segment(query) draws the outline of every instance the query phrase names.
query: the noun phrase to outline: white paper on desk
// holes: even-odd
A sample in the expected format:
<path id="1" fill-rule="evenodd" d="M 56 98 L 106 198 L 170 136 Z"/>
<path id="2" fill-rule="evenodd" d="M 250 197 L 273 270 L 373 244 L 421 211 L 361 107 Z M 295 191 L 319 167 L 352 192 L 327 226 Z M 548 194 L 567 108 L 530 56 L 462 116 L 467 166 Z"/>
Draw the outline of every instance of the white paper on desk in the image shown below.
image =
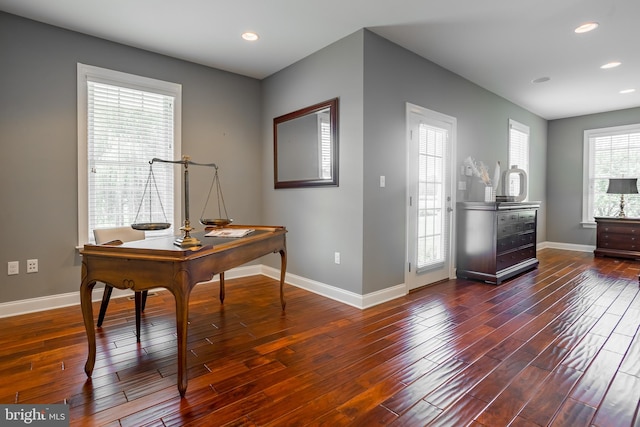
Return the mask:
<path id="1" fill-rule="evenodd" d="M 252 229 L 228 228 L 224 228 L 220 229 L 214 229 L 209 232 L 204 236 L 215 237 L 236 238 L 243 237 L 255 231 Z"/>

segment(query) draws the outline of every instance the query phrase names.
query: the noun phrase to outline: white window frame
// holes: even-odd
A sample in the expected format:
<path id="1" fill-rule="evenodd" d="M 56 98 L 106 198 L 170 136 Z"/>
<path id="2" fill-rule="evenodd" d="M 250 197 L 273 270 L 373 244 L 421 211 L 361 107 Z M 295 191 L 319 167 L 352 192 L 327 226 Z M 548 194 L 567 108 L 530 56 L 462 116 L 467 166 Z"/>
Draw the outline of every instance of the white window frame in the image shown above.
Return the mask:
<path id="1" fill-rule="evenodd" d="M 595 153 L 593 145 L 596 137 L 608 137 L 618 135 L 622 135 L 640 133 L 640 123 L 634 124 L 594 129 L 589 129 L 584 131 L 583 142 L 583 179 L 582 218 L 581 225 L 585 228 L 595 228 L 596 224 L 592 215 L 595 192 L 594 193 L 595 173 Z"/>
<path id="2" fill-rule="evenodd" d="M 507 169 L 511 169 L 511 166 L 517 165 L 518 168 L 524 170 L 527 176 L 529 176 L 530 156 L 530 127 L 510 118 L 509 120 L 508 156 L 508 162 Z M 525 153 L 526 159 L 519 157 L 515 159 L 514 151 L 512 136 L 513 138 L 512 130 L 526 135 L 526 146 Z M 529 184 L 528 178 L 526 181 L 526 196 L 524 200 L 528 200 L 529 194 L 528 188 Z M 506 181 L 503 185 L 509 185 Z"/>
<path id="3" fill-rule="evenodd" d="M 78 146 L 78 247 L 82 247 L 86 243 L 91 242 L 93 237 L 89 235 L 88 224 L 88 125 L 87 115 L 88 111 L 88 81 L 100 82 L 116 86 L 157 93 L 174 97 L 174 159 L 168 160 L 181 159 L 181 85 L 173 83 L 78 63 L 77 68 L 77 106 Z M 174 181 L 174 218 L 169 219 L 175 225 L 181 223 L 181 202 L 182 196 L 180 175 L 176 174 Z"/>

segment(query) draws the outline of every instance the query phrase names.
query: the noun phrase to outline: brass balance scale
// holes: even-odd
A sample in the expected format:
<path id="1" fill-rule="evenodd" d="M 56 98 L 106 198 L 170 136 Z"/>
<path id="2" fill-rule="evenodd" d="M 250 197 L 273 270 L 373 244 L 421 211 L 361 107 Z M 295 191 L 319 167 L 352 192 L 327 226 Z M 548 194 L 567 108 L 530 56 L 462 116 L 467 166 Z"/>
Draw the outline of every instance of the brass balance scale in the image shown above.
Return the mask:
<path id="1" fill-rule="evenodd" d="M 179 229 L 183 231 L 183 235 L 174 241 L 174 245 L 184 248 L 202 246 L 202 242 L 189 234 L 195 229 L 191 225 L 189 207 L 189 165 L 207 167 L 214 169 L 214 173 L 209 191 L 200 219 L 200 223 L 206 226 L 223 227 L 231 223 L 233 220 L 229 218 L 225 207 L 218 171 L 218 166 L 213 163 L 206 164 L 191 161 L 189 156 L 184 155 L 181 160 L 166 160 L 154 158 L 149 162 L 149 174 L 145 186 L 144 192 L 134 222 L 131 226 L 134 229 L 147 231 L 168 229 L 171 225 L 167 220 L 157 186 L 153 172 L 153 164 L 157 162 L 183 165 L 184 169 L 184 215 L 185 213 L 184 225 Z M 164 222 L 153 222 L 151 217 L 152 215 L 151 203 L 152 203 L 151 187 L 155 188 L 160 203 L 160 207 L 165 220 Z M 214 186 L 216 190 L 219 218 L 215 219 L 207 219 L 203 218 L 205 212 Z M 148 191 L 149 193 L 149 214 L 150 218 L 149 222 L 138 222 L 138 217 Z M 221 215 L 224 210 L 224 217 Z"/>

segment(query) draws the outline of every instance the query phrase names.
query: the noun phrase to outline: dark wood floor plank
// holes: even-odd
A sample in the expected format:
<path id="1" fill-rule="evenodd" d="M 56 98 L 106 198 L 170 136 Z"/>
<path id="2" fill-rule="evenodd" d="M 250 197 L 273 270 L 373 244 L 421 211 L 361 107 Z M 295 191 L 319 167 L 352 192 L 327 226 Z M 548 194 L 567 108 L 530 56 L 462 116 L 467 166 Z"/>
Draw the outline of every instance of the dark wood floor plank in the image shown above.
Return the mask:
<path id="1" fill-rule="evenodd" d="M 621 426 L 632 425 L 640 399 L 640 378 L 638 377 L 618 372 L 611 383 L 603 401 L 599 406 L 594 418 L 593 424 L 599 426 Z"/>
<path id="2" fill-rule="evenodd" d="M 423 400 L 419 400 L 416 404 L 403 413 L 402 416 L 391 420 L 385 425 L 391 425 L 395 427 L 406 426 L 406 427 L 425 426 L 436 419 L 441 414 L 442 410 L 428 403 Z M 359 424 L 362 425 L 369 425 L 367 424 Z"/>
<path id="3" fill-rule="evenodd" d="M 190 303 L 187 365 L 189 384 L 185 398 L 180 399 L 176 386 L 175 303 L 166 291 L 152 292 L 143 315 L 141 341 L 136 343 L 133 301 L 127 298 L 112 299 L 103 328 L 97 329 L 97 361 L 91 380 L 83 373 L 88 347 L 79 306 L 0 319 L 0 403 L 68 403 L 73 426 L 214 426 L 301 425 L 326 426 L 359 425 L 500 427 L 504 426 L 639 426 L 640 389 L 640 262 L 594 257 L 588 253 L 546 249 L 539 251 L 540 267 L 495 286 L 468 280 L 452 280 L 411 292 L 403 297 L 362 311 L 286 284 L 287 309 L 283 314 L 279 304 L 278 281 L 260 275 L 228 280 L 225 304 L 218 302 L 218 282 L 197 285 Z"/>
<path id="4" fill-rule="evenodd" d="M 249 418 L 259 425 L 291 425 L 307 423 L 323 416 L 338 406 L 342 402 L 347 401 L 360 394 L 367 391 L 358 384 L 351 381 L 343 382 L 337 377 L 324 379 L 320 383 L 316 383 L 311 387 L 307 387 L 300 395 L 291 396 L 285 401 L 280 401 L 273 405 L 264 405 L 249 414 Z"/>
<path id="5" fill-rule="evenodd" d="M 406 386 L 395 378 L 387 378 L 372 386 L 367 388 L 365 392 L 360 394 L 341 404 L 336 407 L 337 410 L 353 420 L 364 417 L 366 413 L 378 406 L 384 401 Z"/>
<path id="6" fill-rule="evenodd" d="M 357 418 L 346 423 L 325 423 L 323 418 L 319 419 L 317 423 L 312 423 L 309 425 L 314 425 L 332 427 L 342 425 L 365 426 L 387 426 L 393 424 L 398 417 L 397 415 L 381 405 L 378 405 L 370 410 L 370 411 Z"/>
<path id="7" fill-rule="evenodd" d="M 432 392 L 424 398 L 425 401 L 442 410 L 447 409 L 454 405 L 474 387 L 500 364 L 499 360 L 484 356 L 476 362 L 468 366 L 448 381 L 440 385 Z"/>
<path id="8" fill-rule="evenodd" d="M 550 372 L 534 366 L 530 365 L 517 374 L 511 382 L 487 407 L 476 419 L 481 424 L 489 426 L 498 426 L 507 425 L 517 416 L 520 411 L 531 398 L 538 388 L 536 385 L 542 383 Z"/>
<path id="9" fill-rule="evenodd" d="M 583 427 L 592 426 L 591 421 L 597 409 L 585 404 L 572 399 L 568 399 L 562 406 L 555 417 L 549 425 L 552 427 Z"/>
<path id="10" fill-rule="evenodd" d="M 434 391 L 441 383 L 449 380 L 464 369 L 466 364 L 459 360 L 451 359 L 429 371 L 406 387 L 384 402 L 383 405 L 395 413 L 402 414 L 412 406 L 416 402 Z"/>
<path id="11" fill-rule="evenodd" d="M 470 395 L 466 394 L 457 402 L 455 406 L 444 411 L 428 425 L 431 427 L 439 427 L 462 426 L 470 425 L 476 417 L 480 415 L 487 406 L 487 403 Z"/>
<path id="12" fill-rule="evenodd" d="M 488 403 L 492 402 L 517 376 L 520 372 L 526 368 L 533 358 L 532 354 L 522 351 L 518 351 L 510 356 L 499 364 L 489 375 L 483 379 L 474 387 L 470 390 L 469 394 Z"/>
<path id="13" fill-rule="evenodd" d="M 640 378 L 640 328 L 637 327 L 635 335 L 633 338 L 628 350 L 624 357 L 623 361 L 620 367 L 620 371 Z"/>
<path id="14" fill-rule="evenodd" d="M 519 413 L 518 417 L 522 420 L 524 419 L 541 426 L 547 425 L 552 420 L 570 392 L 581 376 L 582 372 L 563 366 L 559 366 L 543 380 L 535 391 L 535 395 L 531 397 Z"/>
<path id="15" fill-rule="evenodd" d="M 602 401 L 609 386 L 613 379 L 622 359 L 620 354 L 605 350 L 601 350 L 570 394 L 570 398 L 595 408 L 599 406 Z"/>

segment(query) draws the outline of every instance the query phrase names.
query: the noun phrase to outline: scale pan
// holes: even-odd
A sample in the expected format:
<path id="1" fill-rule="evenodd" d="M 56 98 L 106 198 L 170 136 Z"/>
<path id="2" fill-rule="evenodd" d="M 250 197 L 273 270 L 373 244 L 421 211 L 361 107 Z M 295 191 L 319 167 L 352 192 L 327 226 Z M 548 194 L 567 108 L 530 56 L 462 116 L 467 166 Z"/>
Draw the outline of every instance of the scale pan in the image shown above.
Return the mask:
<path id="1" fill-rule="evenodd" d="M 230 219 L 200 219 L 200 223 L 203 225 L 224 227 L 225 226 L 230 224 L 234 220 Z"/>
<path id="2" fill-rule="evenodd" d="M 138 230 L 144 230 L 148 231 L 155 230 L 164 230 L 170 228 L 171 224 L 170 223 L 158 222 L 150 222 L 148 223 L 137 223 L 131 224 L 131 228 Z"/>

